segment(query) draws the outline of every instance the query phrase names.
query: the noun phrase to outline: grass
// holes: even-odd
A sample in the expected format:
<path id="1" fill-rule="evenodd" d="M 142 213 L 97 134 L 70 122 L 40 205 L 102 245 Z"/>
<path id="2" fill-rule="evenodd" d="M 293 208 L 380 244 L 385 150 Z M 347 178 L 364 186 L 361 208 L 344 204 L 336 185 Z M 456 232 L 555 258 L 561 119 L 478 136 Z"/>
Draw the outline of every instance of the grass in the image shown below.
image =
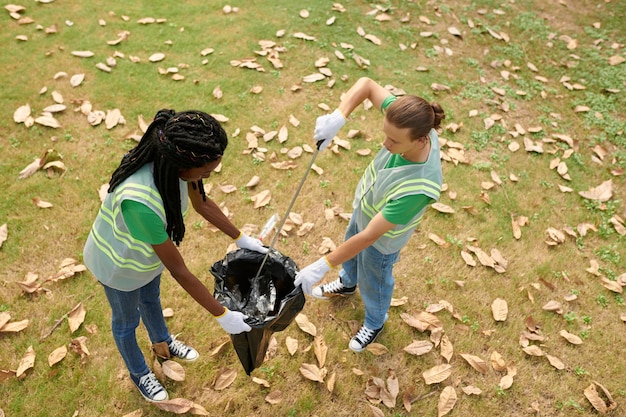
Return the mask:
<path id="1" fill-rule="evenodd" d="M 113 1 L 75 5 L 62 2 L 27 4 L 24 14 L 36 22 L 20 25 L 6 13 L 0 17 L 0 69 L 3 75 L 0 127 L 0 178 L 4 187 L 0 207 L 0 225 L 7 223 L 8 238 L 0 248 L 0 312 L 9 312 L 13 321 L 30 319 L 29 327 L 18 333 L 0 333 L 0 371 L 16 370 L 29 345 L 36 351 L 35 363 L 22 380 L 10 377 L 0 383 L 0 409 L 8 416 L 127 415 L 139 409 L 144 417 L 167 414 L 146 402 L 135 392 L 110 335 L 110 310 L 100 287 L 89 273 L 45 285 L 45 291 L 27 296 L 16 284 L 33 272 L 42 280 L 56 273 L 63 258 L 81 259 L 82 248 L 99 205 L 98 188 L 108 180 L 124 152 L 134 145 L 130 135 L 139 133 L 138 116 L 149 120 L 159 108 L 199 109 L 229 117 L 224 127 L 231 137 L 221 172 L 212 175 L 210 196 L 225 206 L 237 226 L 260 227 L 274 212 L 283 215 L 311 155 L 304 154 L 293 171 L 272 169 L 268 155 L 286 160 L 280 149 L 311 143 L 315 118 L 325 112 L 317 104 L 336 106 L 342 93 L 362 75 L 442 104 L 449 122 L 462 126 L 458 131 L 444 130 L 440 136 L 463 145 L 468 164 L 443 163 L 446 190 L 440 201 L 456 209 L 453 215 L 429 211 L 395 267 L 395 298 L 408 297 L 407 304 L 390 309 L 390 319 L 378 341 L 389 350 L 385 355 L 352 354 L 346 344 L 364 317 L 360 296 L 329 302 L 309 300 L 303 310 L 329 346 L 326 369 L 337 376 L 334 392 L 301 376 L 300 365 L 316 363 L 311 338 L 294 324 L 276 336 L 276 353 L 251 375 L 269 381 L 270 389 L 254 383 L 242 371 L 232 346 L 212 357 L 210 353 L 229 338 L 171 278 L 162 280 L 162 302 L 176 312 L 168 321 L 171 330 L 200 351 L 200 361 L 185 366 L 186 381 L 165 383 L 171 397 L 184 397 L 204 406 L 214 416 L 332 416 L 373 415 L 364 392 L 371 377 L 386 379 L 390 370 L 396 373 L 401 391 L 394 409 L 376 403 L 384 416 L 437 415 L 438 396 L 446 386 L 454 386 L 458 397 L 452 416 L 525 415 L 564 416 L 597 414 L 582 392 L 594 381 L 604 384 L 619 406 L 611 415 L 623 415 L 626 389 L 622 362 L 624 298 L 606 289 L 587 269 L 597 260 L 601 276 L 613 281 L 625 273 L 626 241 L 610 222 L 613 216 L 624 218 L 624 176 L 618 173 L 626 167 L 624 64 L 608 65 L 610 56 L 624 56 L 623 2 L 570 2 L 566 5 L 526 0 L 505 3 L 486 0 L 434 4 L 421 0 L 378 4 L 361 0 L 343 1 L 346 12 L 332 11 L 332 2 L 248 2 L 236 13 L 223 15 L 221 3 L 190 1 L 176 5 L 158 0 L 145 4 Z M 324 174 L 311 173 L 293 209 L 315 225 L 310 234 L 279 239 L 276 247 L 302 267 L 318 258 L 323 236 L 340 243 L 347 223 L 339 218 L 324 221 L 325 207 L 349 213 L 355 186 L 370 158 L 356 155 L 356 148 L 380 149 L 381 119 L 377 111 L 358 108 L 341 134 L 356 128 L 362 133 L 350 141 L 353 149 L 321 153 L 316 160 Z M 437 348 L 418 358 L 402 351 L 411 341 L 430 339 L 402 321 L 401 313 L 414 314 L 444 300 L 454 308 L 436 313 L 454 349 L 451 378 L 427 386 L 421 373 L 445 361 Z M 223 257 L 230 240 L 192 213 L 187 219 L 188 233 L 180 249 L 189 267 L 212 288 L 210 265 Z M 69 108 L 57 117 L 63 127 L 57 129 L 13 123 L 13 111 L 28 102 L 35 116 L 52 103 L 52 91 L 60 92 Z M 246 153 L 245 135 L 254 125 L 268 132 L 286 126 L 290 135 L 284 145 L 271 140 L 265 162 Z M 509 262 L 506 273 L 466 265 L 459 253 L 469 245 L 499 250 Z M 540 348 L 567 364 L 563 371 L 550 366 L 545 357 L 531 357 L 522 351 L 519 340 L 531 316 L 546 337 Z M 86 99 L 103 112 L 119 107 L 127 123 L 111 129 L 90 125 L 75 108 Z M 565 160 L 566 143 L 544 143 L 544 154 L 525 153 L 522 136 L 513 137 L 516 122 L 524 128 L 541 127 L 541 131 L 524 135 L 536 142 L 564 133 L 575 140 L 574 153 Z M 40 172 L 18 181 L 19 172 L 47 149 L 68 168 L 64 174 Z M 550 248 L 544 243 L 547 227 L 575 229 L 581 223 L 591 223 L 598 229 Z M 47 354 L 83 335 L 91 354 L 83 357 L 72 351 L 54 367 L 47 366 Z M 45 339 L 41 338 L 81 300 L 88 312 L 84 324 L 72 335 L 65 321 Z M 509 390 L 498 386 L 503 373 L 494 370 L 488 361 L 494 351 L 518 371 Z M 314 62 L 327 56 L 335 85 L 302 83 L 302 77 L 317 71 Z M 577 194 L 611 178 L 614 196 L 604 204 L 583 199 Z M 276 41 L 284 67 L 276 70 L 257 50 L 261 39 Z M 213 390 L 212 383 L 224 367 L 238 370 L 236 381 L 224 391 Z M 495 298 L 506 299 L 510 312 L 505 322 L 494 322 L 490 306 Z M 460 356 L 463 352 L 487 360 L 488 372 L 480 375 Z M 265 188 L 272 191 L 271 205 L 254 210 L 251 197 Z M 548 165 L 556 156 L 567 162 L 571 180 L 567 181 Z M 254 57 L 266 71 L 233 67 L 231 61 Z M 519 241 L 512 236 L 511 216 L 528 216 Z M 571 345 L 558 335 L 563 329 L 582 337 L 583 345 Z M 480 183 L 490 180 L 493 169 L 504 184 L 484 192 Z M 377 6 L 387 9 L 393 20 L 380 23 L 370 11 Z M 158 68 L 178 67 L 182 82 L 158 73 Z M 563 303 L 563 315 L 541 309 L 551 299 Z M 384 42 L 379 47 L 357 35 L 357 26 Z M 94 67 L 116 54 L 117 60 L 109 74 Z M 297 340 L 300 348 L 292 357 L 284 346 L 287 336 Z M 68 77 L 85 72 L 84 84 L 71 88 Z M 482 389 L 481 396 L 468 396 L 460 390 L 470 384 Z M 166 18 L 164 23 L 141 25 L 136 20 L 145 17 Z M 114 46 L 106 44 L 126 29 L 130 38 Z M 497 113 L 503 118 L 487 130 L 483 119 Z M 74 50 L 93 50 L 92 59 L 70 56 Z M 401 404 L 404 395 L 417 397 L 410 412 Z M 142 328 L 137 337 L 148 356 L 149 342 Z M 36 208 L 33 197 L 53 203 L 52 209 Z M 162 63 L 147 62 L 155 51 L 167 54 Z M 360 69 L 352 57 L 355 53 L 372 63 Z M 244 186 L 254 174 L 262 180 L 254 190 Z M 593 147 L 601 146 L 608 155 L 599 164 Z M 280 390 L 279 404 L 269 404 L 265 396 Z M 430 232 L 442 237 L 448 246 L 439 246 L 429 239 Z M 507 33 L 509 41 L 495 39 L 488 30 Z M 237 186 L 234 194 L 221 193 L 220 184 Z M 293 37 L 297 31 L 316 37 L 316 42 Z M 433 82 L 451 87 L 449 91 L 431 90 Z M 462 39 L 448 33 L 452 25 L 461 31 Z M 211 93 L 218 85 L 224 94 L 219 100 Z M 516 152 L 509 151 L 511 141 L 523 146 Z M 290 114 L 301 122 L 297 128 L 289 123 Z M 264 88 L 259 95 L 249 92 L 254 85 Z M 560 192 L 558 184 L 573 188 L 571 193 Z M 298 16 L 301 9 L 310 11 L 308 20 Z M 586 112 L 574 112 L 577 105 L 591 108 Z M 563 301 L 568 294 L 577 294 L 577 300 Z M 203 57 L 200 52 L 208 47 L 215 51 Z M 44 33 L 53 24 L 57 34 Z M 410 13 L 410 23 L 399 22 Z"/>

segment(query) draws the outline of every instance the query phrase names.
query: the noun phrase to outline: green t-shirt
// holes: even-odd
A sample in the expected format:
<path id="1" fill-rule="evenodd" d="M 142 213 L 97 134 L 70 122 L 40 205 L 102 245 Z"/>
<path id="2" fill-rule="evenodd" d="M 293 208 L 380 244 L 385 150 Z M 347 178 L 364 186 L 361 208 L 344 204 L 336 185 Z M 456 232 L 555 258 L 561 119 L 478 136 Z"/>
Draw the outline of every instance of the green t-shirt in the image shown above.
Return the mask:
<path id="1" fill-rule="evenodd" d="M 395 224 L 406 224 L 420 211 L 429 204 L 433 202 L 433 199 L 423 194 L 413 194 L 391 201 L 383 208 L 382 213 L 383 217 L 389 222 Z M 389 160 L 385 168 L 392 168 L 401 166 L 422 163 L 414 163 L 405 159 L 400 155 L 393 154 Z M 398 98 L 394 95 L 390 95 L 384 99 L 381 108 L 381 112 L 385 112 L 390 105 Z"/>
<path id="2" fill-rule="evenodd" d="M 143 204 L 132 200 L 124 200 L 121 206 L 122 214 L 132 237 L 138 240 L 154 245 L 164 243 L 169 237 L 167 233 L 163 222 L 159 216 L 152 210 Z"/>

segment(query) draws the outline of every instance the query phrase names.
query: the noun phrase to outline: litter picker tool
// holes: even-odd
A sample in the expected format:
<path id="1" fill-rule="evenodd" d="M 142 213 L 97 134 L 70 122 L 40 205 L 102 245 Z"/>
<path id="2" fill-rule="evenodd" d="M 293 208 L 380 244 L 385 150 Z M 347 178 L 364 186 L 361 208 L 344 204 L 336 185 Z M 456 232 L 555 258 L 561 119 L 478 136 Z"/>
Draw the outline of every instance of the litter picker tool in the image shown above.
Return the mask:
<path id="1" fill-rule="evenodd" d="M 324 140 L 319 140 L 316 145 L 316 148 L 309 164 L 294 194 L 287 210 L 281 220 L 278 226 L 277 230 L 272 239 L 270 243 L 268 251 L 265 255 L 255 277 L 256 280 L 259 276 L 266 262 L 270 252 L 273 248 L 277 238 L 281 231 L 289 215 L 297 197 L 320 150 L 320 147 Z"/>

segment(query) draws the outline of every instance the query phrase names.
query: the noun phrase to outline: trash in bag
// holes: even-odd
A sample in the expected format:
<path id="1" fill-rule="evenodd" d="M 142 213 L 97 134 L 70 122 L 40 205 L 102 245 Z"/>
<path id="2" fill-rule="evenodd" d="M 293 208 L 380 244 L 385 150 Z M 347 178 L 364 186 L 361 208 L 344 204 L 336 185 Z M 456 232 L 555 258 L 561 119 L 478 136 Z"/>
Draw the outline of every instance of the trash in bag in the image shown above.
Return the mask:
<path id="1" fill-rule="evenodd" d="M 252 327 L 252 331 L 231 336 L 231 340 L 242 365 L 248 375 L 263 363 L 272 334 L 285 329 L 304 307 L 305 298 L 300 286 L 295 287 L 294 282 L 298 269 L 294 261 L 271 248 L 262 270 L 258 273 L 265 255 L 255 251 L 240 248 L 227 254 L 225 258 L 212 266 L 211 273 L 215 277 L 214 296 L 221 304 L 230 310 L 242 312 L 250 318 L 246 322 Z"/>

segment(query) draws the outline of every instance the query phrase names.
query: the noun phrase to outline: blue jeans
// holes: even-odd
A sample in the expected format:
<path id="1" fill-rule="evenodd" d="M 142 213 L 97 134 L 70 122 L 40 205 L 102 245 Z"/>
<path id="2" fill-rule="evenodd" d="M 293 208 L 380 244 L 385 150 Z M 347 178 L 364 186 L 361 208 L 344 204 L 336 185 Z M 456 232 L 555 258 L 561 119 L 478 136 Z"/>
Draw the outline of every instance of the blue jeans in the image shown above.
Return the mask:
<path id="1" fill-rule="evenodd" d="M 163 316 L 160 298 L 160 282 L 161 276 L 159 273 L 151 282 L 136 290 L 128 292 L 122 291 L 103 285 L 106 295 L 112 310 L 112 332 L 116 345 L 130 373 L 139 378 L 150 371 L 143 354 L 137 343 L 136 334 L 136 329 L 139 325 L 140 317 L 146 327 L 151 343 L 157 343 L 165 341 L 170 342 L 171 337 Z"/>
<path id="2" fill-rule="evenodd" d="M 382 327 L 387 319 L 395 282 L 392 274 L 393 266 L 398 260 L 399 251 L 385 256 L 371 245 L 351 259 L 343 263 L 339 275 L 340 279 L 344 286 L 351 287 L 358 285 L 365 309 L 365 318 L 364 325 L 370 329 L 375 330 Z M 346 231 L 345 240 L 360 232 L 355 221 L 355 215 L 353 215 Z"/>

